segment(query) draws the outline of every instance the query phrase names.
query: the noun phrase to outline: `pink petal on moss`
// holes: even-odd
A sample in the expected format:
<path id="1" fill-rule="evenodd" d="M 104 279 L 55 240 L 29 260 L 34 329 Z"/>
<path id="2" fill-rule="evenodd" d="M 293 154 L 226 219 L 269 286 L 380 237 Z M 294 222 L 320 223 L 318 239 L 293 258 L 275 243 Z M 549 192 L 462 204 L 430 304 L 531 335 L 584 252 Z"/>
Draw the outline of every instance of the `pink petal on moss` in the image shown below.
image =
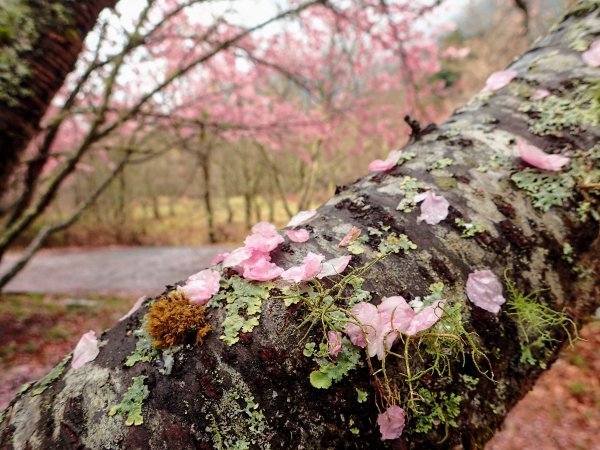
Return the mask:
<path id="1" fill-rule="evenodd" d="M 345 235 L 338 245 L 338 247 L 345 247 L 347 246 L 359 237 L 361 233 L 360 229 L 354 226 L 352 226 L 351 230 Z"/>
<path id="2" fill-rule="evenodd" d="M 415 316 L 415 312 L 414 311 L 402 296 L 391 296 L 383 299 L 381 303 L 378 307 L 378 312 L 387 314 L 390 319 L 391 323 L 396 330 L 403 332 L 409 328 L 411 322 Z"/>
<path id="3" fill-rule="evenodd" d="M 284 242 L 284 238 L 277 233 L 273 234 L 266 234 L 254 233 L 246 238 L 244 242 L 246 248 L 251 248 L 263 252 L 269 252 L 275 249 L 280 244 Z"/>
<path id="4" fill-rule="evenodd" d="M 286 231 L 286 233 L 292 242 L 301 243 L 308 241 L 309 237 L 309 233 L 307 230 L 303 229 L 298 229 L 300 230 L 290 230 Z"/>
<path id="5" fill-rule="evenodd" d="M 536 100 L 540 100 L 545 98 L 549 96 L 550 94 L 550 92 L 548 90 L 544 89 L 538 89 L 531 95 L 531 99 Z"/>
<path id="6" fill-rule="evenodd" d="M 207 303 L 213 295 L 219 291 L 220 287 L 220 273 L 209 269 L 206 269 L 195 274 L 189 277 L 184 286 L 180 286 L 179 290 L 185 293 L 192 304 L 203 305 Z"/>
<path id="7" fill-rule="evenodd" d="M 346 268 L 350 261 L 352 257 L 351 255 L 337 257 L 323 262 L 321 266 L 321 270 L 316 277 L 320 279 L 326 277 L 334 276 L 342 273 Z"/>
<path id="8" fill-rule="evenodd" d="M 386 171 L 392 169 L 397 163 L 400 157 L 400 151 L 394 150 L 390 152 L 385 160 L 380 160 L 378 159 L 371 162 L 368 167 L 368 171 Z"/>
<path id="9" fill-rule="evenodd" d="M 443 197 L 437 195 L 430 191 L 423 192 L 425 193 L 418 194 L 413 198 L 416 203 L 423 201 L 421 205 L 421 214 L 417 220 L 419 221 L 424 221 L 430 225 L 436 225 L 447 217 L 448 213 L 449 205 L 448 201 Z"/>
<path id="10" fill-rule="evenodd" d="M 91 330 L 84 334 L 83 334 L 76 346 L 73 353 L 73 358 L 71 362 L 71 368 L 77 369 L 96 358 L 99 353 L 98 341 L 94 331 Z"/>
<path id="11" fill-rule="evenodd" d="M 405 424 L 405 413 L 403 409 L 396 405 L 392 405 L 383 413 L 378 415 L 377 421 L 381 434 L 382 440 L 390 440 L 399 438 L 402 434 Z"/>
<path id="12" fill-rule="evenodd" d="M 128 318 L 140 308 L 146 298 L 146 296 L 141 296 L 143 297 L 138 298 L 130 310 L 123 316 L 118 321 L 122 321 Z"/>
<path id="13" fill-rule="evenodd" d="M 306 211 L 302 211 L 297 214 L 293 217 L 290 220 L 287 225 L 287 227 L 295 227 L 300 225 L 314 217 L 317 213 L 317 211 L 315 210 L 308 210 Z"/>
<path id="14" fill-rule="evenodd" d="M 582 53 L 582 58 L 585 63 L 590 66 L 595 67 L 600 67 L 600 39 L 598 39 L 593 42 L 588 50 Z"/>
<path id="15" fill-rule="evenodd" d="M 431 305 L 422 309 L 419 313 L 415 315 L 405 333 L 411 337 L 421 331 L 428 329 L 436 323 L 441 317 L 443 313 L 442 307 L 444 306 L 445 302 L 443 299 L 442 301 L 438 301 Z"/>
<path id="16" fill-rule="evenodd" d="M 466 286 L 466 290 L 469 300 L 477 306 L 490 312 L 497 314 L 500 310 L 501 305 L 506 301 L 502 293 L 502 284 L 496 275 L 491 271 L 486 269 L 469 274 Z"/>
<path id="17" fill-rule="evenodd" d="M 288 281 L 293 281 L 297 283 L 308 280 L 316 276 L 321 270 L 321 263 L 324 258 L 324 255 L 309 252 L 303 260 L 302 265 L 291 267 L 282 273 L 281 278 Z"/>
<path id="18" fill-rule="evenodd" d="M 348 323 L 344 331 L 348 336 L 350 340 L 353 344 L 363 348 L 367 345 L 367 339 L 374 342 L 376 334 L 376 328 L 378 325 L 379 318 L 377 308 L 374 304 L 363 302 L 355 305 L 351 311 L 364 330 L 364 334 L 359 325 L 352 323 Z"/>
<path id="19" fill-rule="evenodd" d="M 275 264 L 270 262 L 267 258 L 263 257 L 254 262 L 254 264 L 245 266 L 243 272 L 243 276 L 245 279 L 257 281 L 269 281 L 279 277 L 283 273 L 283 269 Z"/>
<path id="20" fill-rule="evenodd" d="M 488 78 L 482 92 L 489 92 L 498 90 L 504 87 L 510 83 L 518 74 L 515 70 L 506 70 L 504 71 L 499 71 L 491 74 Z"/>
<path id="21" fill-rule="evenodd" d="M 548 154 L 536 147 L 527 143 L 526 141 L 519 139 L 517 142 L 517 148 L 519 155 L 523 161 L 534 167 L 551 171 L 558 171 L 571 160 L 569 158 L 561 155 Z"/>
<path id="22" fill-rule="evenodd" d="M 329 330 L 327 335 L 328 339 L 328 351 L 330 356 L 336 357 L 339 353 L 341 349 L 342 345 L 342 336 L 340 332 L 338 331 Z"/>

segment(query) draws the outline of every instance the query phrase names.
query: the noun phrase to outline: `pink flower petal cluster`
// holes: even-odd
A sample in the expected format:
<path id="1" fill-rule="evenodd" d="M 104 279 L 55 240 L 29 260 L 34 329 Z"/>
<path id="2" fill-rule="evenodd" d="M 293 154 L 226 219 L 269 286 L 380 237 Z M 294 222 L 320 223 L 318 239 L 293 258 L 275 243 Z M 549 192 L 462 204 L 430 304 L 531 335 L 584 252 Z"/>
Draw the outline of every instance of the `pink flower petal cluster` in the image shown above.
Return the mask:
<path id="1" fill-rule="evenodd" d="M 225 253 L 220 253 L 215 256 L 210 262 L 211 265 L 215 265 L 220 263 L 230 254 L 227 252 L 223 252 Z"/>
<path id="2" fill-rule="evenodd" d="M 398 336 L 398 332 L 411 336 L 429 328 L 437 322 L 441 316 L 444 300 L 437 301 L 416 313 L 403 297 L 399 296 L 387 297 L 377 306 L 370 303 L 363 302 L 354 306 L 351 312 L 360 324 L 349 323 L 346 327 L 345 331 L 353 344 L 363 348 L 367 346 L 367 352 L 370 357 L 377 356 L 381 361 L 385 356 L 385 352 L 391 348 Z"/>
<path id="3" fill-rule="evenodd" d="M 213 295 L 219 291 L 220 287 L 220 280 L 221 276 L 219 272 L 209 269 L 205 269 L 193 275 L 188 278 L 185 285 L 178 288 L 181 291 L 188 297 L 191 303 L 199 305 L 203 305 L 207 303 Z"/>
<path id="4" fill-rule="evenodd" d="M 271 262 L 270 252 L 284 242 L 284 238 L 279 234 L 275 226 L 267 222 L 260 222 L 252 228 L 252 234 L 247 237 L 244 242 L 245 246 L 235 249 L 230 253 L 225 255 L 222 264 L 223 268 L 233 268 L 243 275 L 243 277 L 249 280 L 260 281 L 267 281 L 272 280 L 280 276 L 284 271 L 282 268 Z"/>
<path id="5" fill-rule="evenodd" d="M 291 281 L 298 283 L 302 281 L 306 281 L 316 276 L 321 270 L 321 263 L 324 259 L 324 255 L 309 252 L 303 260 L 301 265 L 292 267 L 284 271 L 281 275 L 282 280 Z"/>
<path id="6" fill-rule="evenodd" d="M 421 208 L 421 214 L 417 220 L 419 221 L 424 221 L 430 225 L 436 225 L 447 217 L 448 213 L 449 205 L 448 201 L 444 197 L 436 195 L 431 190 L 415 195 L 414 200 L 417 204 L 422 201 Z"/>
<path id="7" fill-rule="evenodd" d="M 400 407 L 394 404 L 381 414 L 378 415 L 377 421 L 381 434 L 383 440 L 390 440 L 399 438 L 403 431 L 405 424 L 405 411 Z"/>
<path id="8" fill-rule="evenodd" d="M 337 331 L 330 330 L 327 335 L 328 343 L 328 349 L 329 355 L 333 357 L 337 357 L 341 349 L 342 345 L 342 336 L 341 332 Z"/>
<path id="9" fill-rule="evenodd" d="M 482 91 L 483 93 L 495 91 L 500 89 L 504 87 L 510 83 L 518 74 L 515 70 L 506 70 L 492 73 L 488 78 L 485 86 Z"/>
<path id="10" fill-rule="evenodd" d="M 537 147 L 527 143 L 526 141 L 519 139 L 517 142 L 517 150 L 521 159 L 530 165 L 542 169 L 552 171 L 558 171 L 571 160 L 569 158 L 561 155 L 547 154 Z"/>
<path id="11" fill-rule="evenodd" d="M 466 286 L 466 290 L 469 300 L 477 306 L 490 312 L 497 314 L 500 310 L 501 305 L 506 301 L 502 293 L 502 284 L 496 275 L 491 271 L 486 269 L 469 274 Z"/>
<path id="12" fill-rule="evenodd" d="M 305 211 L 302 211 L 297 214 L 291 218 L 287 225 L 287 227 L 295 227 L 300 225 L 304 223 L 312 218 L 317 214 L 317 210 L 309 210 Z"/>
<path id="13" fill-rule="evenodd" d="M 73 352 L 73 358 L 71 362 L 71 366 L 73 369 L 77 369 L 89 362 L 94 360 L 98 356 L 99 352 L 98 340 L 94 331 L 90 330 L 82 335 Z"/>
<path id="14" fill-rule="evenodd" d="M 292 242 L 301 243 L 305 242 L 309 240 L 309 232 L 305 229 L 300 229 L 298 230 L 290 230 L 286 231 L 286 233 L 289 238 Z"/>
<path id="15" fill-rule="evenodd" d="M 393 168 L 397 163 L 400 157 L 400 151 L 394 150 L 390 152 L 385 160 L 380 160 L 378 159 L 371 162 L 368 166 L 368 171 L 387 171 Z"/>
<path id="16" fill-rule="evenodd" d="M 592 67 L 600 67 L 600 39 L 597 39 L 591 44 L 589 49 L 582 53 L 582 58 L 584 62 L 588 65 Z"/>
<path id="17" fill-rule="evenodd" d="M 351 254 L 328 260 L 322 263 L 320 272 L 318 273 L 317 278 L 321 279 L 325 277 L 335 276 L 342 273 L 346 268 L 352 258 Z"/>

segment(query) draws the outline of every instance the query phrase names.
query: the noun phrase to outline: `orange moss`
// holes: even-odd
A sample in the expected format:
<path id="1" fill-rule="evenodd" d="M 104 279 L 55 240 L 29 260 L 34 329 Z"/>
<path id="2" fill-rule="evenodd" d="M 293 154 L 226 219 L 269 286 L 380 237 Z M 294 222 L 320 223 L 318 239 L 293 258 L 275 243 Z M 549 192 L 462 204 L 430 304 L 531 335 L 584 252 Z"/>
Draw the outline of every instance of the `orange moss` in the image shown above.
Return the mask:
<path id="1" fill-rule="evenodd" d="M 206 321 L 204 306 L 199 306 L 191 303 L 184 293 L 177 291 L 172 291 L 151 305 L 148 315 L 148 334 L 154 340 L 153 345 L 160 348 L 165 348 L 185 344 L 200 344 L 212 327 Z"/>

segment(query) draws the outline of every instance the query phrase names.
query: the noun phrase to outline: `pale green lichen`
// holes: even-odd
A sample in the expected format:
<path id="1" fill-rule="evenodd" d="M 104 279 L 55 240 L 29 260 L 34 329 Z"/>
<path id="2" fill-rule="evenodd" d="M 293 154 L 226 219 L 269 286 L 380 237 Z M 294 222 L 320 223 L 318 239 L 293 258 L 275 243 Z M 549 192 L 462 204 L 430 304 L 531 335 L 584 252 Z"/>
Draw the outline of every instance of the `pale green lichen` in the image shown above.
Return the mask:
<path id="1" fill-rule="evenodd" d="M 437 170 L 441 170 L 446 168 L 454 164 L 454 160 L 451 158 L 442 158 L 433 162 L 427 169 L 429 171 Z"/>
<path id="2" fill-rule="evenodd" d="M 147 376 L 132 377 L 133 383 L 127 391 L 119 404 L 111 407 L 108 413 L 109 416 L 119 415 L 126 416 L 125 423 L 126 426 L 138 426 L 144 423 L 142 412 L 143 401 L 149 396 L 149 389 L 144 383 Z"/>
<path id="3" fill-rule="evenodd" d="M 61 376 L 66 366 L 71 359 L 72 355 L 70 354 L 64 357 L 61 362 L 54 367 L 46 376 L 36 383 L 35 388 L 32 392 L 31 396 L 36 396 L 40 395 L 55 381 Z"/>
<path id="4" fill-rule="evenodd" d="M 408 213 L 412 211 L 416 207 L 416 203 L 413 198 L 419 193 L 419 189 L 424 189 L 428 187 L 426 185 L 415 178 L 409 176 L 405 176 L 399 180 L 398 187 L 404 196 L 395 209 Z"/>
<path id="5" fill-rule="evenodd" d="M 412 250 L 417 249 L 417 245 L 410 241 L 407 235 L 403 234 L 398 235 L 394 232 L 389 234 L 386 238 L 381 240 L 380 244 L 378 246 L 378 256 L 382 256 L 387 255 L 393 253 L 398 253 L 402 251 L 404 254 L 408 254 Z"/>
<path id="6" fill-rule="evenodd" d="M 558 174 L 545 172 L 535 169 L 527 168 L 521 171 L 516 172 L 511 176 L 511 180 L 520 188 L 525 190 L 533 197 L 533 206 L 544 211 L 548 211 L 551 207 L 563 205 L 565 201 L 569 200 L 573 197 L 575 184 L 575 180 L 567 173 L 562 173 Z"/>
<path id="7" fill-rule="evenodd" d="M 147 329 L 147 317 L 144 316 L 141 327 L 133 332 L 133 336 L 137 339 L 135 349 L 132 354 L 128 355 L 124 363 L 125 367 L 132 367 L 139 362 L 149 362 L 158 357 L 160 352 L 157 348 L 153 346 L 153 340 L 149 337 Z"/>
<path id="8" fill-rule="evenodd" d="M 462 234 L 461 232 L 461 237 L 466 238 L 474 237 L 478 234 L 485 232 L 485 228 L 481 224 L 474 222 L 465 222 L 463 219 L 457 218 L 455 220 L 455 224 L 459 227 L 463 229 Z"/>
<path id="9" fill-rule="evenodd" d="M 321 389 L 327 389 L 335 382 L 339 381 L 345 377 L 352 370 L 356 368 L 360 360 L 360 353 L 357 347 L 350 343 L 348 339 L 344 337 L 342 340 L 342 347 L 340 352 L 333 361 L 328 356 L 328 349 L 327 344 L 321 343 L 319 351 L 316 355 L 315 361 L 320 368 L 310 373 L 310 382 L 313 387 Z"/>
<path id="10" fill-rule="evenodd" d="M 355 388 L 355 389 L 357 393 L 357 401 L 358 403 L 362 403 L 366 402 L 368 397 L 368 393 L 365 391 L 358 388 Z"/>
<path id="11" fill-rule="evenodd" d="M 460 405 L 462 397 L 453 393 L 448 394 L 445 392 L 433 392 L 421 387 L 418 391 L 419 400 L 417 409 L 413 414 L 414 426 L 410 429 L 417 433 L 427 433 L 438 426 L 443 424 L 445 431 L 445 435 L 441 442 L 445 440 L 448 435 L 450 427 L 457 428 L 458 426 L 456 419 L 460 414 Z"/>

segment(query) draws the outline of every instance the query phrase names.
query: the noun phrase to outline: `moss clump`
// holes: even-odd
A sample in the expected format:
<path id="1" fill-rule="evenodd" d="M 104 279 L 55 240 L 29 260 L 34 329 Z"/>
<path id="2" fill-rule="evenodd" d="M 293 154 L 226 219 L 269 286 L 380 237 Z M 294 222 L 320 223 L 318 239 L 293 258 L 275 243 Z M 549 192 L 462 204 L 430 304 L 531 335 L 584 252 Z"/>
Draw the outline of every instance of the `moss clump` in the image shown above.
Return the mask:
<path id="1" fill-rule="evenodd" d="M 160 348 L 166 348 L 186 344 L 199 344 L 211 329 L 206 320 L 204 307 L 190 303 L 189 299 L 182 292 L 172 291 L 167 295 L 162 297 L 151 306 L 147 316 L 148 321 L 147 328 L 149 336 L 154 340 L 153 345 Z"/>

